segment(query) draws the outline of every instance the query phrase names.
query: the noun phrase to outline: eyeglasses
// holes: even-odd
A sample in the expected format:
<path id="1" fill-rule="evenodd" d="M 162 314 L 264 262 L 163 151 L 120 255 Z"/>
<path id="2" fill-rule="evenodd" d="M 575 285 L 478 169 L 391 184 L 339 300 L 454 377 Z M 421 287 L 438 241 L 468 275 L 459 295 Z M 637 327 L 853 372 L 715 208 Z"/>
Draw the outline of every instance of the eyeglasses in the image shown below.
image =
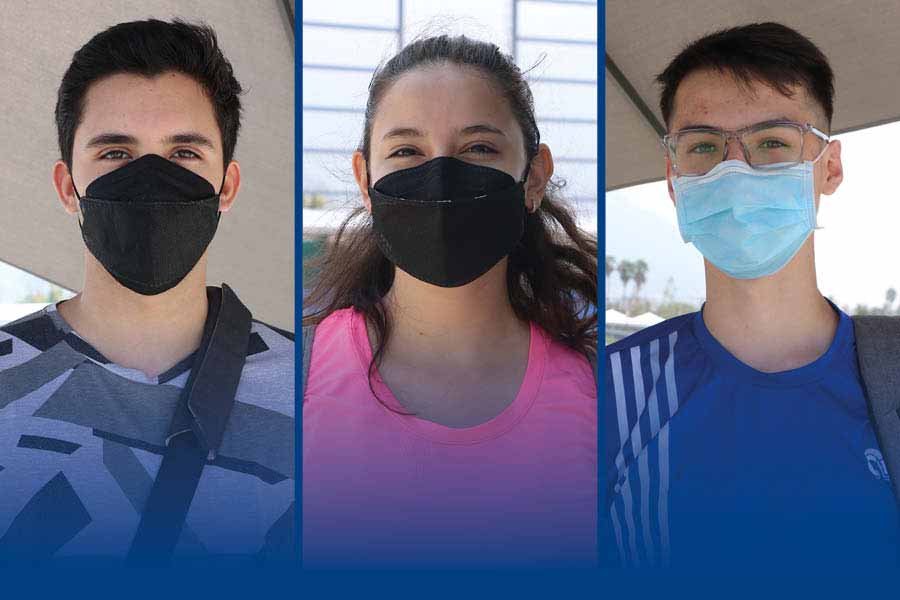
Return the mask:
<path id="1" fill-rule="evenodd" d="M 738 130 L 731 131 L 702 127 L 684 129 L 662 137 L 662 143 L 668 153 L 676 175 L 692 176 L 703 175 L 725 160 L 728 152 L 728 140 L 738 139 L 746 161 L 751 167 L 762 170 L 788 167 L 802 162 L 805 136 L 808 131 L 827 143 L 815 159 L 821 157 L 830 141 L 829 136 L 808 123 L 804 124 L 786 121 L 769 121 Z"/>

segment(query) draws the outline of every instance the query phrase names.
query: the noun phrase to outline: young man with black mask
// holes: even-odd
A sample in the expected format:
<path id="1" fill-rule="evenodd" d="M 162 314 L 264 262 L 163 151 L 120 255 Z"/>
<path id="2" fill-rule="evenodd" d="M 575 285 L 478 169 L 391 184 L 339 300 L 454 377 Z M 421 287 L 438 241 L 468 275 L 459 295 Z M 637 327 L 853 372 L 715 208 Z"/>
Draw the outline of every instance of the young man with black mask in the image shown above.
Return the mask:
<path id="1" fill-rule="evenodd" d="M 784 25 L 765 23 L 726 29 L 690 43 L 657 78 L 662 87 L 661 108 L 669 133 L 664 137 L 669 194 L 675 206 L 680 232 L 705 258 L 707 300 L 700 312 L 676 317 L 609 346 L 606 355 L 606 494 L 607 554 L 632 565 L 713 568 L 875 567 L 896 564 L 897 511 L 857 363 L 858 340 L 852 320 L 818 292 L 812 237 L 820 195 L 832 195 L 843 179 L 840 142 L 830 138 L 834 91 L 832 71 L 825 56 L 810 40 Z"/>
<path id="2" fill-rule="evenodd" d="M 207 250 L 221 215 L 233 207 L 241 182 L 240 168 L 233 158 L 240 122 L 240 87 L 209 26 L 149 20 L 119 24 L 98 34 L 76 52 L 59 88 L 56 115 L 61 159 L 53 166 L 52 183 L 85 242 L 85 280 L 79 295 L 1 328 L 0 342 L 0 556 L 11 560 L 127 556 L 137 562 L 185 557 L 201 560 L 224 555 L 289 558 L 293 555 L 294 468 L 294 336 L 254 320 L 229 287 L 206 287 Z"/>

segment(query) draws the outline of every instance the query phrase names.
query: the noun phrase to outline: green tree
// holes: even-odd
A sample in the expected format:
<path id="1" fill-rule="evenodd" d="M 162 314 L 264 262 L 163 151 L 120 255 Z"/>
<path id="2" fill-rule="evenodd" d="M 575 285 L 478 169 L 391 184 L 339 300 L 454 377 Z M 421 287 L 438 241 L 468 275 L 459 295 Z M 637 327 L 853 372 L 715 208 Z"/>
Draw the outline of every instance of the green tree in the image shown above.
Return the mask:
<path id="1" fill-rule="evenodd" d="M 643 259 L 639 259 L 634 263 L 632 277 L 635 286 L 634 293 L 634 298 L 639 298 L 642 286 L 646 283 L 646 276 L 649 269 L 648 264 Z"/>
<path id="2" fill-rule="evenodd" d="M 622 298 L 623 308 L 626 308 L 627 302 L 627 288 L 628 284 L 632 279 L 634 270 L 632 261 L 627 260 L 620 260 L 616 268 L 623 285 Z"/>
<path id="3" fill-rule="evenodd" d="M 897 297 L 897 291 L 892 287 L 886 291 L 886 297 L 885 295 L 886 302 L 885 311 L 888 315 L 893 312 L 893 305 Z"/>
<path id="4" fill-rule="evenodd" d="M 616 260 L 614 256 L 606 255 L 605 271 L 606 281 L 606 302 L 608 305 L 609 299 L 609 294 L 610 280 L 611 274 L 615 272 L 616 268 Z"/>

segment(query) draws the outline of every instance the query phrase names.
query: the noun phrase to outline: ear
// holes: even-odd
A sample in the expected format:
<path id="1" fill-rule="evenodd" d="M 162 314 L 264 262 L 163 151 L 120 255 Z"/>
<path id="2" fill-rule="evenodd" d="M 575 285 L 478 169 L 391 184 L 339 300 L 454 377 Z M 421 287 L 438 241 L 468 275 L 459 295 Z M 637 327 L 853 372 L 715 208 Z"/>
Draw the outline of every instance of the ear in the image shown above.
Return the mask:
<path id="1" fill-rule="evenodd" d="M 372 212 L 371 205 L 371 201 L 369 195 L 369 185 L 366 161 L 361 151 L 355 151 L 352 156 L 352 170 L 366 209 L 370 213 Z"/>
<path id="2" fill-rule="evenodd" d="M 830 195 L 837 190 L 843 179 L 843 168 L 841 158 L 841 142 L 838 140 L 832 140 L 829 144 L 829 148 L 821 160 L 824 162 L 822 179 L 819 188 L 820 193 L 826 195 Z"/>
<path id="3" fill-rule="evenodd" d="M 61 159 L 54 163 L 52 174 L 53 184 L 59 199 L 64 208 L 69 214 L 76 215 L 79 209 L 79 203 L 76 195 L 73 181 L 69 169 Z"/>
<path id="4" fill-rule="evenodd" d="M 672 178 L 674 174 L 671 161 L 667 155 L 666 160 L 666 179 L 668 192 L 673 205 L 675 204 L 675 196 L 674 189 L 672 183 Z"/>
<path id="5" fill-rule="evenodd" d="M 235 161 L 231 161 L 227 167 L 220 192 L 219 203 L 219 208 L 220 212 L 228 212 L 231 208 L 235 200 L 240 187 L 241 177 L 239 164 Z"/>
<path id="6" fill-rule="evenodd" d="M 548 184 L 554 172 L 554 164 L 552 154 L 548 146 L 544 143 L 540 144 L 536 155 L 532 158 L 528 175 L 525 186 L 525 199 L 526 209 L 531 213 L 535 212 L 539 208 L 545 193 Z"/>

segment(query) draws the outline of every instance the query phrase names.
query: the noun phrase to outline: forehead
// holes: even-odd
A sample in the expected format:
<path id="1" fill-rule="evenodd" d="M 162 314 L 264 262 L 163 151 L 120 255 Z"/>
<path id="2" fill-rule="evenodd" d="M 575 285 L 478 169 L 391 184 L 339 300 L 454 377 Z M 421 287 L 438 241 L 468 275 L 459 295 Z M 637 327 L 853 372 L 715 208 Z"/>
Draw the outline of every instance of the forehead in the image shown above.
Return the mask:
<path id="1" fill-rule="evenodd" d="M 508 135 L 521 134 L 511 109 L 498 85 L 485 73 L 478 69 L 448 64 L 441 64 L 414 69 L 399 77 L 388 89 L 380 101 L 372 125 L 373 142 L 379 140 L 383 132 L 398 126 L 408 126 L 417 128 L 428 134 L 447 128 L 461 128 L 476 123 L 489 123 L 500 128 Z"/>
<path id="2" fill-rule="evenodd" d="M 785 119 L 803 123 L 816 123 L 822 120 L 814 103 L 803 85 L 792 86 L 792 96 L 786 96 L 767 83 L 757 80 L 746 82 L 736 79 L 733 74 L 716 70 L 702 70 L 691 73 L 679 84 L 674 99 L 670 131 L 677 131 L 686 127 L 704 125 L 727 129 L 737 129 L 768 120 Z"/>
<path id="3" fill-rule="evenodd" d="M 212 140 L 220 140 L 213 106 L 203 86 L 193 78 L 178 72 L 167 72 L 153 77 L 123 73 L 107 76 L 91 84 L 84 97 L 80 122 L 75 134 L 77 139 L 101 132 L 115 131 L 129 134 L 139 138 L 146 137 L 152 138 L 166 135 L 175 131 L 198 131 L 208 134 Z"/>

